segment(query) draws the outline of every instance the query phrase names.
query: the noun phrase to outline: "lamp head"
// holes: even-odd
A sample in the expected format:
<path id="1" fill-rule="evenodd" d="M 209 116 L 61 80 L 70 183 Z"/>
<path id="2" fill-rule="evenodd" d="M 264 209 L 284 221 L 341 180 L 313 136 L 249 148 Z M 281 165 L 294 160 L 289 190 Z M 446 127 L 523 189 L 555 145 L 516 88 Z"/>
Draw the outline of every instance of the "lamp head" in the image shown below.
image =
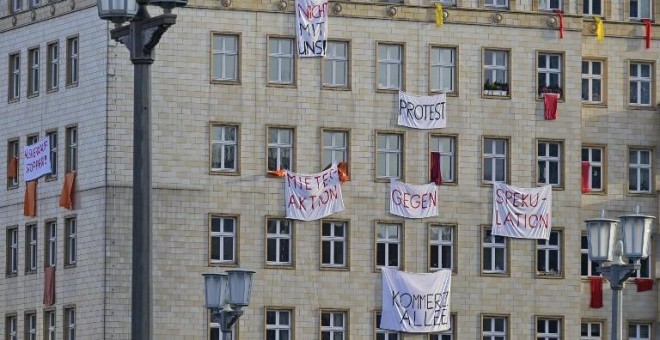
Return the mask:
<path id="1" fill-rule="evenodd" d="M 116 24 L 120 24 L 133 18 L 137 14 L 138 8 L 136 0 L 97 0 L 98 15 L 102 19 L 110 21 Z"/>
<path id="2" fill-rule="evenodd" d="M 585 221 L 586 225 L 588 240 L 588 255 L 591 261 L 600 263 L 608 261 L 612 261 L 613 257 L 614 244 L 616 237 L 616 228 L 618 221 L 601 217 L 588 220 Z"/>
<path id="3" fill-rule="evenodd" d="M 171 9 L 178 7 L 183 7 L 187 5 L 187 0 L 149 0 L 149 4 L 152 5 L 158 6 L 166 10 L 167 11 L 171 11 Z"/>

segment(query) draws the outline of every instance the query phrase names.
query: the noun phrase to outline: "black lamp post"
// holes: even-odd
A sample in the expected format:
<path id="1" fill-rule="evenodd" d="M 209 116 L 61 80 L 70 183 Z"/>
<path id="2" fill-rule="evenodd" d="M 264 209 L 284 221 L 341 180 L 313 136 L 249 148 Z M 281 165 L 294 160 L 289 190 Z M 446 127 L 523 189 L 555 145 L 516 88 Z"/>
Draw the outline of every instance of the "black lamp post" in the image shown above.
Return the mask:
<path id="1" fill-rule="evenodd" d="M 231 328 L 243 314 L 242 308 L 248 306 L 250 302 L 253 271 L 240 268 L 225 271 L 227 273 L 219 273 L 203 274 L 205 282 L 205 307 L 211 311 L 211 321 L 219 323 L 223 338 L 231 332 Z"/>

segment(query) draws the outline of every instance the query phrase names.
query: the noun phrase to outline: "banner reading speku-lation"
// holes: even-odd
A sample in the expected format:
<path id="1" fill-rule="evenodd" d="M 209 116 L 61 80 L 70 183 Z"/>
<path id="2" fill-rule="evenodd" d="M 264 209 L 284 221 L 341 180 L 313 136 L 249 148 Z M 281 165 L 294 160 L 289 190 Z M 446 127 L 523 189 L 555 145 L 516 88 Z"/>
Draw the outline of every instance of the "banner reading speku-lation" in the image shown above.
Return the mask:
<path id="1" fill-rule="evenodd" d="M 298 174 L 288 171 L 285 176 L 285 193 L 286 217 L 292 219 L 303 220 L 307 221 L 319 219 L 337 212 L 345 210 L 337 166 L 335 163 L 332 167 L 320 173 L 312 174 Z"/>
<path id="2" fill-rule="evenodd" d="M 321 57 L 326 55 L 328 29 L 328 0 L 296 0 L 295 3 L 297 45 L 299 57 Z"/>
<path id="3" fill-rule="evenodd" d="M 551 228 L 552 186 L 548 185 L 536 188 L 519 188 L 502 183 L 493 183 L 493 200 L 492 233 L 494 235 L 518 238 L 539 239 L 549 239 Z"/>

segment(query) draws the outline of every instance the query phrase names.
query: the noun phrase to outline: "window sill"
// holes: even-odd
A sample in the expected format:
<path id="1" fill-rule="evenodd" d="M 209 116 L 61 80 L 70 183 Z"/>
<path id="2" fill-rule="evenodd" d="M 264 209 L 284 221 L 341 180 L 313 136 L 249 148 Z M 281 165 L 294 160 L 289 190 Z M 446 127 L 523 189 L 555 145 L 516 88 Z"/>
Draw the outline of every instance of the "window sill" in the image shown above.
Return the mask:
<path id="1" fill-rule="evenodd" d="M 436 184 L 436 186 L 457 186 L 458 184 L 458 183 L 453 181 L 451 182 L 444 182 L 443 180 L 443 183 L 439 185 Z M 431 183 L 434 181 L 430 180 L 429 179 L 429 183 Z"/>
<path id="2" fill-rule="evenodd" d="M 490 99 L 510 99 L 509 91 L 497 90 L 483 90 L 482 93 L 482 97 Z"/>
<path id="3" fill-rule="evenodd" d="M 297 87 L 295 83 L 282 83 L 268 82 L 267 85 L 267 87 L 278 88 L 295 88 Z"/>
<path id="4" fill-rule="evenodd" d="M 77 265 L 75 263 L 73 264 L 66 264 L 64 265 L 64 269 L 67 269 L 76 268 Z"/>
<path id="5" fill-rule="evenodd" d="M 651 111 L 656 111 L 656 107 L 652 105 L 644 105 L 628 104 L 627 108 L 631 110 Z"/>
<path id="6" fill-rule="evenodd" d="M 652 192 L 654 191 L 642 192 L 634 192 L 628 191 L 627 194 L 628 196 L 641 197 L 652 197 L 656 195 Z"/>
<path id="7" fill-rule="evenodd" d="M 8 186 L 7 188 L 8 192 L 10 190 L 15 190 L 19 188 L 19 186 L 17 185 L 15 186 Z"/>
<path id="8" fill-rule="evenodd" d="M 444 94 L 448 97 L 458 97 L 459 95 L 458 91 L 447 92 L 439 91 L 435 91 L 431 90 L 430 92 L 429 90 L 429 95 L 437 95 Z"/>
<path id="9" fill-rule="evenodd" d="M 66 84 L 66 88 L 73 88 L 78 86 L 78 82 L 74 82 L 76 83 L 68 83 Z"/>
<path id="10" fill-rule="evenodd" d="M 535 278 L 540 279 L 564 279 L 564 277 L 563 272 L 559 273 L 551 273 L 537 272 L 535 276 Z"/>
<path id="11" fill-rule="evenodd" d="M 39 96 L 39 92 L 35 93 L 32 93 L 27 95 L 27 97 L 28 99 L 35 98 Z"/>
<path id="12" fill-rule="evenodd" d="M 398 181 L 402 181 L 404 180 L 400 177 L 377 177 L 375 180 L 375 182 L 382 183 L 390 183 L 393 179 Z"/>
<path id="13" fill-rule="evenodd" d="M 323 265 L 323 263 L 320 267 L 320 270 L 323 271 L 329 271 L 346 272 L 350 271 L 350 268 L 347 266 L 339 266 Z"/>
<path id="14" fill-rule="evenodd" d="M 551 184 L 543 183 L 536 183 L 537 187 L 542 187 L 548 185 L 550 185 L 551 186 L 553 191 L 563 191 L 566 189 L 562 186 L 564 185 Z"/>
<path id="15" fill-rule="evenodd" d="M 25 273 L 25 275 L 30 275 L 35 274 L 38 272 L 35 270 L 26 270 Z"/>
<path id="16" fill-rule="evenodd" d="M 15 103 L 20 101 L 20 97 L 16 98 L 14 98 L 8 99 L 8 104 Z"/>
<path id="17" fill-rule="evenodd" d="M 209 261 L 208 263 L 208 267 L 238 267 L 238 265 L 236 261 L 219 262 Z"/>
<path id="18" fill-rule="evenodd" d="M 295 270 L 295 266 L 292 264 L 278 264 L 266 263 L 264 267 L 264 269 L 278 269 L 291 270 Z"/>
<path id="19" fill-rule="evenodd" d="M 595 191 L 583 192 L 582 195 L 590 195 L 601 196 L 605 196 L 607 195 L 607 191 L 605 190 L 601 190 L 599 191 Z"/>
<path id="20" fill-rule="evenodd" d="M 348 85 L 337 85 L 323 84 L 322 87 L 323 90 L 340 91 L 351 91 L 351 87 Z"/>
<path id="21" fill-rule="evenodd" d="M 236 79 L 212 79 L 210 81 L 211 84 L 226 85 L 241 85 L 241 84 L 240 80 Z"/>
<path id="22" fill-rule="evenodd" d="M 443 270 L 451 270 L 452 274 L 452 276 L 458 275 L 458 272 L 456 268 L 428 268 L 428 270 L 426 270 L 430 273 L 434 273 Z"/>
<path id="23" fill-rule="evenodd" d="M 381 270 L 383 267 L 397 270 L 401 271 L 405 271 L 404 270 L 403 266 L 377 266 L 374 268 L 374 272 L 376 273 L 380 273 L 383 271 Z"/>
<path id="24" fill-rule="evenodd" d="M 53 88 L 50 88 L 46 90 L 46 93 L 54 93 L 59 91 L 59 88 L 57 87 Z"/>
<path id="25" fill-rule="evenodd" d="M 238 171 L 227 171 L 215 170 L 211 169 L 209 172 L 209 175 L 231 176 L 240 176 L 240 172 Z"/>
<path id="26" fill-rule="evenodd" d="M 482 277 L 511 277 L 511 274 L 508 272 L 486 272 L 482 271 L 481 274 Z"/>
<path id="27" fill-rule="evenodd" d="M 16 273 L 6 273 L 5 277 L 7 278 L 11 278 L 16 277 L 19 275 Z"/>
<path id="28" fill-rule="evenodd" d="M 585 107 L 600 108 L 606 108 L 608 107 L 606 101 L 598 102 L 594 102 L 582 101 L 582 105 Z"/>
<path id="29" fill-rule="evenodd" d="M 57 179 L 58 179 L 56 175 L 54 176 L 49 176 L 51 177 L 46 176 L 45 178 L 45 182 L 48 182 L 57 181 Z"/>

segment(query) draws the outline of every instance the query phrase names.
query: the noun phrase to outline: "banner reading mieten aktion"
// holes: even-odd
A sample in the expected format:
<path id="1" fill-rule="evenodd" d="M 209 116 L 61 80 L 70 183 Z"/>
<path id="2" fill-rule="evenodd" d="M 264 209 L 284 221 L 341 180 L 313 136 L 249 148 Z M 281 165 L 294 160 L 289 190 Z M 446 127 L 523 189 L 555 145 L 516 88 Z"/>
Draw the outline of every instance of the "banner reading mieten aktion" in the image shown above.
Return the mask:
<path id="1" fill-rule="evenodd" d="M 324 217 L 345 210 L 344 206 L 339 175 L 336 163 L 332 167 L 320 173 L 312 174 L 299 174 L 288 171 L 284 177 L 285 185 L 285 196 L 286 218 L 308 221 L 313 220 L 317 220 Z"/>

